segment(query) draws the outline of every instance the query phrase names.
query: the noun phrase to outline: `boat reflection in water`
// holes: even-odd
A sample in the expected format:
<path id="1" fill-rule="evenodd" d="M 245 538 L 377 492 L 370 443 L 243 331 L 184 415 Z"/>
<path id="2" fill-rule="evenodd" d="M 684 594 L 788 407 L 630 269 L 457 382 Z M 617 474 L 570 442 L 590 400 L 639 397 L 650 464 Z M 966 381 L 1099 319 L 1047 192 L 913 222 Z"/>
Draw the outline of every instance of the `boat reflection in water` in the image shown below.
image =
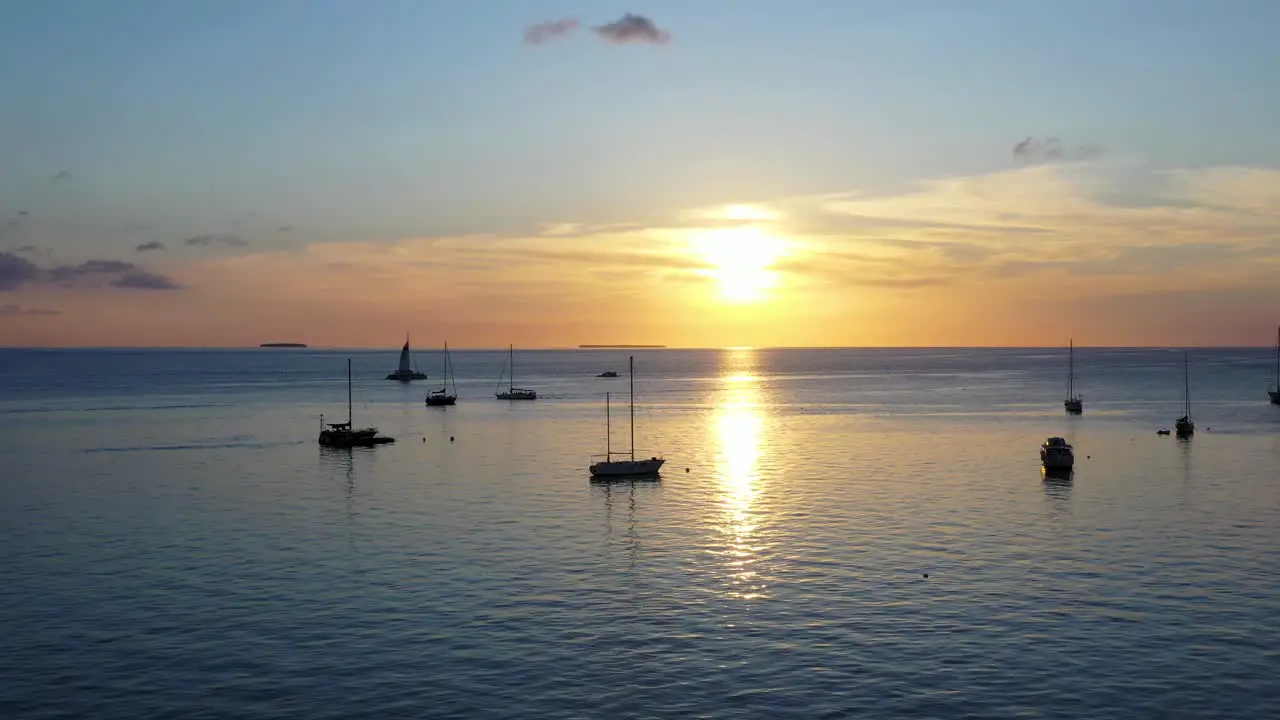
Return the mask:
<path id="1" fill-rule="evenodd" d="M 756 535 L 761 514 L 758 505 L 761 482 L 759 468 L 764 438 L 764 415 L 761 409 L 760 377 L 755 374 L 758 358 L 755 349 L 734 349 L 726 354 L 722 371 L 728 384 L 724 398 L 716 407 L 714 423 L 719 449 L 716 458 L 716 470 L 720 487 L 720 506 L 718 515 L 712 522 L 724 537 L 725 547 L 716 552 L 723 560 L 731 596 L 746 600 L 766 598 L 766 586 L 757 570 L 762 546 Z"/>

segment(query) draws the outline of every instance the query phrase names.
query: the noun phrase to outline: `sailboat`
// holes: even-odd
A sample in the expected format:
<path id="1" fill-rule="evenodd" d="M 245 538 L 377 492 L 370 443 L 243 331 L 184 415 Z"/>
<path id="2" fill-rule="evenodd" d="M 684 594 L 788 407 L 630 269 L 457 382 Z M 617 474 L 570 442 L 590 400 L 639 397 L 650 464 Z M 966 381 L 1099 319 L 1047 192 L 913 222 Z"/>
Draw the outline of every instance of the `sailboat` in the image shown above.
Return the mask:
<path id="1" fill-rule="evenodd" d="M 406 334 L 406 340 L 400 353 L 398 368 L 387 376 L 387 380 L 396 380 L 404 382 L 415 380 L 427 379 L 427 375 L 417 370 L 412 361 L 410 353 L 410 344 L 408 336 Z"/>
<path id="2" fill-rule="evenodd" d="M 1189 391 L 1189 372 L 1188 357 L 1186 352 L 1184 352 L 1184 415 L 1175 422 L 1175 434 L 1180 437 L 1187 437 L 1194 434 L 1195 426 L 1191 418 L 1191 407 Z"/>
<path id="3" fill-rule="evenodd" d="M 514 386 L 514 357 L 513 346 L 509 346 L 509 357 L 506 363 L 504 363 L 503 374 L 499 377 L 498 385 L 495 389 L 495 398 L 502 400 L 533 400 L 537 398 L 537 394 L 535 390 L 518 388 Z M 500 390 L 501 379 L 506 373 L 508 366 L 510 367 L 509 383 L 508 389 L 504 391 Z"/>
<path id="4" fill-rule="evenodd" d="M 318 440 L 321 446 L 341 448 L 365 447 L 395 442 L 394 438 L 378 436 L 378 429 L 373 427 L 358 429 L 353 428 L 352 409 L 352 384 L 351 361 L 348 357 L 347 364 L 348 396 L 348 420 L 344 423 L 331 423 L 325 425 L 322 414 L 321 419 L 321 429 Z"/>
<path id="5" fill-rule="evenodd" d="M 629 360 L 630 388 L 630 448 L 626 459 L 612 459 L 611 440 L 610 395 L 606 392 L 606 453 L 603 459 L 592 463 L 589 467 L 592 477 L 640 477 L 657 475 L 665 462 L 665 458 L 655 457 L 637 460 L 635 456 L 634 385 L 634 359 L 632 356 Z"/>
<path id="6" fill-rule="evenodd" d="M 1280 328 L 1278 328 L 1277 333 L 1276 360 L 1276 383 L 1268 389 L 1268 395 L 1272 404 L 1280 405 Z"/>
<path id="7" fill-rule="evenodd" d="M 445 369 L 441 388 L 430 392 L 425 399 L 426 406 L 446 406 L 455 405 L 457 399 L 456 382 L 454 381 L 451 360 L 446 341 L 444 348 Z M 448 383 L 452 383 L 454 390 L 452 394 L 448 394 Z"/>
<path id="8" fill-rule="evenodd" d="M 1072 414 L 1081 414 L 1083 411 L 1083 398 L 1076 393 L 1074 387 L 1074 346 L 1073 338 L 1070 342 L 1069 353 L 1069 369 L 1067 391 L 1067 396 L 1064 402 L 1064 407 L 1067 413 Z"/>

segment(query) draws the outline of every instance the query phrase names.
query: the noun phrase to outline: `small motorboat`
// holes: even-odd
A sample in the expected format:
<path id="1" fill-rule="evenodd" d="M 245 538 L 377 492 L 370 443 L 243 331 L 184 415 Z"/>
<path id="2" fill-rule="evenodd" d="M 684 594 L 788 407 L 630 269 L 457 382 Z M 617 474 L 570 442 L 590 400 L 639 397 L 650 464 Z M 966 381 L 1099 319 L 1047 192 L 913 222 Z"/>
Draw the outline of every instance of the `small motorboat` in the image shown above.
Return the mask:
<path id="1" fill-rule="evenodd" d="M 1072 446 L 1062 437 L 1050 437 L 1041 445 L 1040 454 L 1044 468 L 1050 470 L 1064 470 L 1071 469 L 1074 464 L 1074 455 Z"/>
<path id="2" fill-rule="evenodd" d="M 1157 431 L 1157 435 L 1161 435 L 1166 436 L 1171 434 L 1171 431 L 1167 429 L 1158 429 Z"/>
<path id="3" fill-rule="evenodd" d="M 610 370 L 601 373 L 596 377 L 601 378 L 618 378 L 618 372 Z"/>

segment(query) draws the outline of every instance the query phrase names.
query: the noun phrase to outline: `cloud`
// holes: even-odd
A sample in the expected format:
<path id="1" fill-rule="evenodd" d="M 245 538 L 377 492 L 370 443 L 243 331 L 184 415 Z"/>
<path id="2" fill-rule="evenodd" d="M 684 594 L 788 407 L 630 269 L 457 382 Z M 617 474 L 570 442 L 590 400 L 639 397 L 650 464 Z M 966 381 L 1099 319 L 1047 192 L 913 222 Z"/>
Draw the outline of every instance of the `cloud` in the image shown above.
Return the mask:
<path id="1" fill-rule="evenodd" d="M 611 43 L 620 44 L 640 43 L 657 44 L 667 44 L 670 40 L 670 33 L 659 28 L 647 17 L 626 12 L 621 19 L 592 29 L 600 37 Z"/>
<path id="2" fill-rule="evenodd" d="M 25 285 L 49 284 L 67 287 L 79 287 L 105 284 L 115 287 L 154 290 L 177 289 L 179 285 L 165 277 L 148 271 L 133 263 L 116 260 L 89 260 L 78 264 L 42 268 L 31 261 L 12 253 L 0 252 L 0 291 L 15 290 Z"/>
<path id="3" fill-rule="evenodd" d="M 168 278 L 158 274 L 138 269 L 127 271 L 109 284 L 114 287 L 147 290 L 169 290 L 178 289 L 182 287 Z"/>
<path id="4" fill-rule="evenodd" d="M 213 234 L 203 234 L 187 238 L 183 242 L 189 246 L 196 246 L 205 247 L 217 244 L 236 247 L 243 247 L 249 245 L 248 241 L 238 236 L 233 235 Z"/>
<path id="5" fill-rule="evenodd" d="M 13 251 L 16 253 L 21 253 L 34 254 L 39 252 L 38 246 L 33 245 L 29 244 L 28 245 L 20 246 Z"/>
<path id="6" fill-rule="evenodd" d="M 24 284 L 31 282 L 39 278 L 41 274 L 40 268 L 34 263 L 27 259 L 11 253 L 0 251 L 0 291 L 13 290 Z"/>
<path id="7" fill-rule="evenodd" d="M 165 250 L 166 248 L 165 243 L 158 241 L 151 241 L 137 245 L 135 249 L 136 252 L 145 252 L 161 250 Z"/>
<path id="8" fill-rule="evenodd" d="M 570 18 L 539 23 L 526 28 L 524 35 L 524 44 L 529 45 L 540 45 L 550 40 L 566 36 L 577 30 L 580 25 L 578 19 Z"/>
<path id="9" fill-rule="evenodd" d="M 1015 144 L 1012 151 L 1015 159 L 1023 163 L 1049 162 L 1065 160 L 1081 161 L 1097 158 L 1102 154 L 1102 149 L 1094 145 L 1081 145 L 1070 148 L 1065 147 L 1059 138 L 1050 136 L 1042 139 L 1029 136 Z"/>
<path id="10" fill-rule="evenodd" d="M 51 179 L 51 183 L 57 184 L 67 182 L 73 179 L 72 174 L 66 170 L 59 170 Z"/>
<path id="11" fill-rule="evenodd" d="M 53 316 L 62 314 L 61 310 L 29 307 L 25 307 L 15 304 L 0 305 L 0 318 L 9 317 L 34 316 Z"/>
<path id="12" fill-rule="evenodd" d="M 281 226 L 277 228 L 277 232 L 282 233 L 287 233 L 291 232 L 295 230 L 295 226 L 289 225 L 284 225 L 286 226 Z"/>

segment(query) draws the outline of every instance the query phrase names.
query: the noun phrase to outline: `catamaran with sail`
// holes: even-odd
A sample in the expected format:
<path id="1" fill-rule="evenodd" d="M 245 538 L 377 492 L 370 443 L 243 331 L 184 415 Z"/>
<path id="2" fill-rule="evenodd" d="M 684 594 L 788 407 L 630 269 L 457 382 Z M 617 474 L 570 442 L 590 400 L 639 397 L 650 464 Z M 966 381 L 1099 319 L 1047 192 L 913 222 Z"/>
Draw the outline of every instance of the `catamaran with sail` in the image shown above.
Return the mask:
<path id="1" fill-rule="evenodd" d="M 630 357 L 629 362 L 630 388 L 630 447 L 625 459 L 613 459 L 614 454 L 611 449 L 610 393 L 606 393 L 606 455 L 594 457 L 589 469 L 593 478 L 618 477 L 635 477 L 656 476 L 665 462 L 664 458 L 654 456 L 650 458 L 637 460 L 635 456 L 634 382 L 634 358 Z"/>
<path id="2" fill-rule="evenodd" d="M 1195 433 L 1195 425 L 1191 418 L 1191 407 L 1189 389 L 1189 366 L 1188 355 L 1184 350 L 1184 415 L 1175 422 L 1175 434 L 1179 437 L 1188 437 Z"/>
<path id="3" fill-rule="evenodd" d="M 530 389 L 518 388 L 514 386 L 514 353 L 512 344 L 509 348 L 509 356 L 504 365 L 502 373 L 495 388 L 495 398 L 502 400 L 535 400 L 537 396 L 536 390 Z M 509 381 L 508 389 L 504 390 L 500 389 L 502 377 L 507 377 Z M 506 374 L 509 367 L 510 375 Z"/>
<path id="4" fill-rule="evenodd" d="M 426 406 L 450 406 L 456 404 L 457 398 L 456 382 L 454 381 L 452 365 L 447 342 L 444 345 L 444 369 L 441 389 L 430 392 L 425 399 Z M 453 391 L 451 395 L 448 391 L 448 384 L 453 384 Z"/>
<path id="5" fill-rule="evenodd" d="M 347 359 L 348 403 L 348 420 L 344 423 L 333 423 L 325 424 L 322 414 L 321 419 L 321 429 L 318 439 L 320 446 L 342 448 L 365 447 L 396 442 L 394 438 L 379 436 L 377 428 L 372 427 L 357 429 L 353 427 L 352 396 L 352 383 L 351 360 Z"/>
<path id="6" fill-rule="evenodd" d="M 406 340 L 400 353 L 398 368 L 388 375 L 386 379 L 406 382 L 414 380 L 418 380 L 427 379 L 427 375 L 418 370 L 412 360 L 410 353 L 410 344 L 408 335 L 406 335 Z"/>
<path id="7" fill-rule="evenodd" d="M 1074 344 L 1072 338 L 1069 348 L 1069 370 L 1067 382 L 1067 396 L 1064 400 L 1064 407 L 1066 412 L 1070 414 L 1081 414 L 1083 411 L 1083 398 L 1076 393 L 1074 385 Z"/>

